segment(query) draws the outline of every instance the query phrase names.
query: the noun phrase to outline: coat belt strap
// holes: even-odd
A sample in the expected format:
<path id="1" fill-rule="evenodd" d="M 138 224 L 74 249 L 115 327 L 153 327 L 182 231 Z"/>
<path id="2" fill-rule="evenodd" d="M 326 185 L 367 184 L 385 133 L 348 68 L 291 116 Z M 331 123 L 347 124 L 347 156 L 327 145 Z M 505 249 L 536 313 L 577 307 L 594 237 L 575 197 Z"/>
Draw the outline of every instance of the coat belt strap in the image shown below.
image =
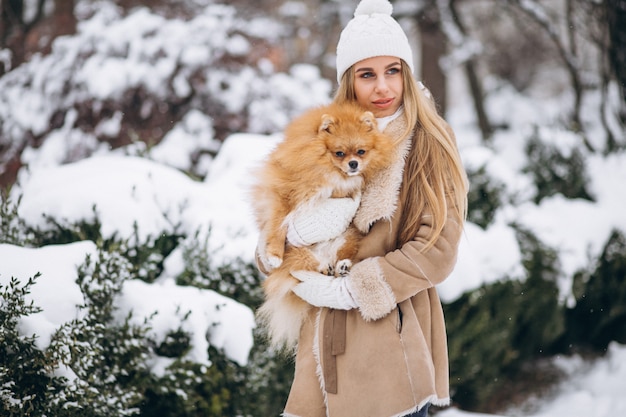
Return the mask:
<path id="1" fill-rule="evenodd" d="M 346 345 L 346 325 L 347 311 L 343 310 L 329 310 L 324 322 L 323 331 L 323 345 L 322 366 L 324 379 L 325 389 L 327 393 L 336 394 L 338 389 L 337 385 L 337 375 L 336 356 L 344 353 Z"/>

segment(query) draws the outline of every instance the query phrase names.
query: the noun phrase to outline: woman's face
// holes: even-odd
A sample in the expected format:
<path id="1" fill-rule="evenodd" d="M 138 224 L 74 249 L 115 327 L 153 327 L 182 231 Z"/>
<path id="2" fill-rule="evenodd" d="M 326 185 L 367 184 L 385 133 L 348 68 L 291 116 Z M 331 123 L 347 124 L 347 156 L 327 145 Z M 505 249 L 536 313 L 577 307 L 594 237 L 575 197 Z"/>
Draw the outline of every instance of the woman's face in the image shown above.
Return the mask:
<path id="1" fill-rule="evenodd" d="M 354 88 L 357 101 L 360 105 L 373 113 L 378 118 L 393 115 L 402 104 L 403 90 L 403 80 L 401 68 L 401 61 L 398 57 L 384 56 L 377 56 L 360 61 L 354 64 Z"/>

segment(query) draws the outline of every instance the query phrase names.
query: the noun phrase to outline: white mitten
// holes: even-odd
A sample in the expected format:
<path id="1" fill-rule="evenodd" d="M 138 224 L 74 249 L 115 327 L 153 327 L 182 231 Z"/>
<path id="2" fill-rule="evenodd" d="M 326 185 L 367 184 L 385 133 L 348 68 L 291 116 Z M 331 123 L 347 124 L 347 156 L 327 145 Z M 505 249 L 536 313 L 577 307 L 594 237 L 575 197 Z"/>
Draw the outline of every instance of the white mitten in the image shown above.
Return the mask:
<path id="1" fill-rule="evenodd" d="M 307 206 L 297 210 L 288 218 L 287 225 L 287 239 L 289 243 L 297 247 L 306 246 L 335 238 L 344 232 L 350 224 L 360 203 L 360 196 L 355 198 L 330 198 L 314 206 Z"/>
<path id="2" fill-rule="evenodd" d="M 347 277 L 333 277 L 312 271 L 294 271 L 290 274 L 301 282 L 293 288 L 293 292 L 305 301 L 314 306 L 321 307 L 327 307 L 340 310 L 349 310 L 359 307 L 351 294 L 350 284 Z"/>

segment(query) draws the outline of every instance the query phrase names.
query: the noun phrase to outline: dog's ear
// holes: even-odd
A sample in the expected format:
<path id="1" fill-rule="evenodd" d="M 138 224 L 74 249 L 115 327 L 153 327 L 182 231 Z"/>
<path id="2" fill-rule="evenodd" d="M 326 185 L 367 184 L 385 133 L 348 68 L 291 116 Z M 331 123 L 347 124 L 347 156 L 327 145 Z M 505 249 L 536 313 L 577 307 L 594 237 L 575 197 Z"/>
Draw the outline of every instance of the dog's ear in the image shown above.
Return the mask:
<path id="1" fill-rule="evenodd" d="M 321 119 L 321 123 L 318 129 L 318 132 L 327 131 L 325 132 L 331 133 L 331 127 L 335 122 L 335 120 L 331 115 L 327 114 L 323 114 Z"/>
<path id="2" fill-rule="evenodd" d="M 361 123 L 365 124 L 367 127 L 369 132 L 370 131 L 378 128 L 377 123 L 377 122 L 373 113 L 369 111 L 365 111 L 361 116 L 360 119 Z"/>

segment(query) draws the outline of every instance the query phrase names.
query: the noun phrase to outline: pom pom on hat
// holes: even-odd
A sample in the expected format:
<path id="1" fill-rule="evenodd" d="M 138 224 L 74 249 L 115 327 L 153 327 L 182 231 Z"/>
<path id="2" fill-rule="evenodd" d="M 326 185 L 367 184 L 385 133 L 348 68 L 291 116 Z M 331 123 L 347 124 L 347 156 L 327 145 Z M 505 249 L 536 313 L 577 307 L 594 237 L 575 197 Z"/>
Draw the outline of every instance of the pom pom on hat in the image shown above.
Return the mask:
<path id="1" fill-rule="evenodd" d="M 354 13 L 354 16 L 361 15 L 369 15 L 374 13 L 378 13 L 382 14 L 391 15 L 393 11 L 393 6 L 389 1 L 385 0 L 382 1 L 378 0 L 362 0 L 357 6 Z"/>
<path id="2" fill-rule="evenodd" d="M 395 56 L 405 61 L 413 72 L 413 58 L 411 49 L 406 35 L 398 23 L 391 15 L 393 11 L 393 5 L 387 0 L 361 0 L 355 10 L 353 18 L 342 31 L 337 47 L 336 65 L 337 69 L 337 79 L 339 83 L 346 70 L 359 61 L 376 56 Z"/>

